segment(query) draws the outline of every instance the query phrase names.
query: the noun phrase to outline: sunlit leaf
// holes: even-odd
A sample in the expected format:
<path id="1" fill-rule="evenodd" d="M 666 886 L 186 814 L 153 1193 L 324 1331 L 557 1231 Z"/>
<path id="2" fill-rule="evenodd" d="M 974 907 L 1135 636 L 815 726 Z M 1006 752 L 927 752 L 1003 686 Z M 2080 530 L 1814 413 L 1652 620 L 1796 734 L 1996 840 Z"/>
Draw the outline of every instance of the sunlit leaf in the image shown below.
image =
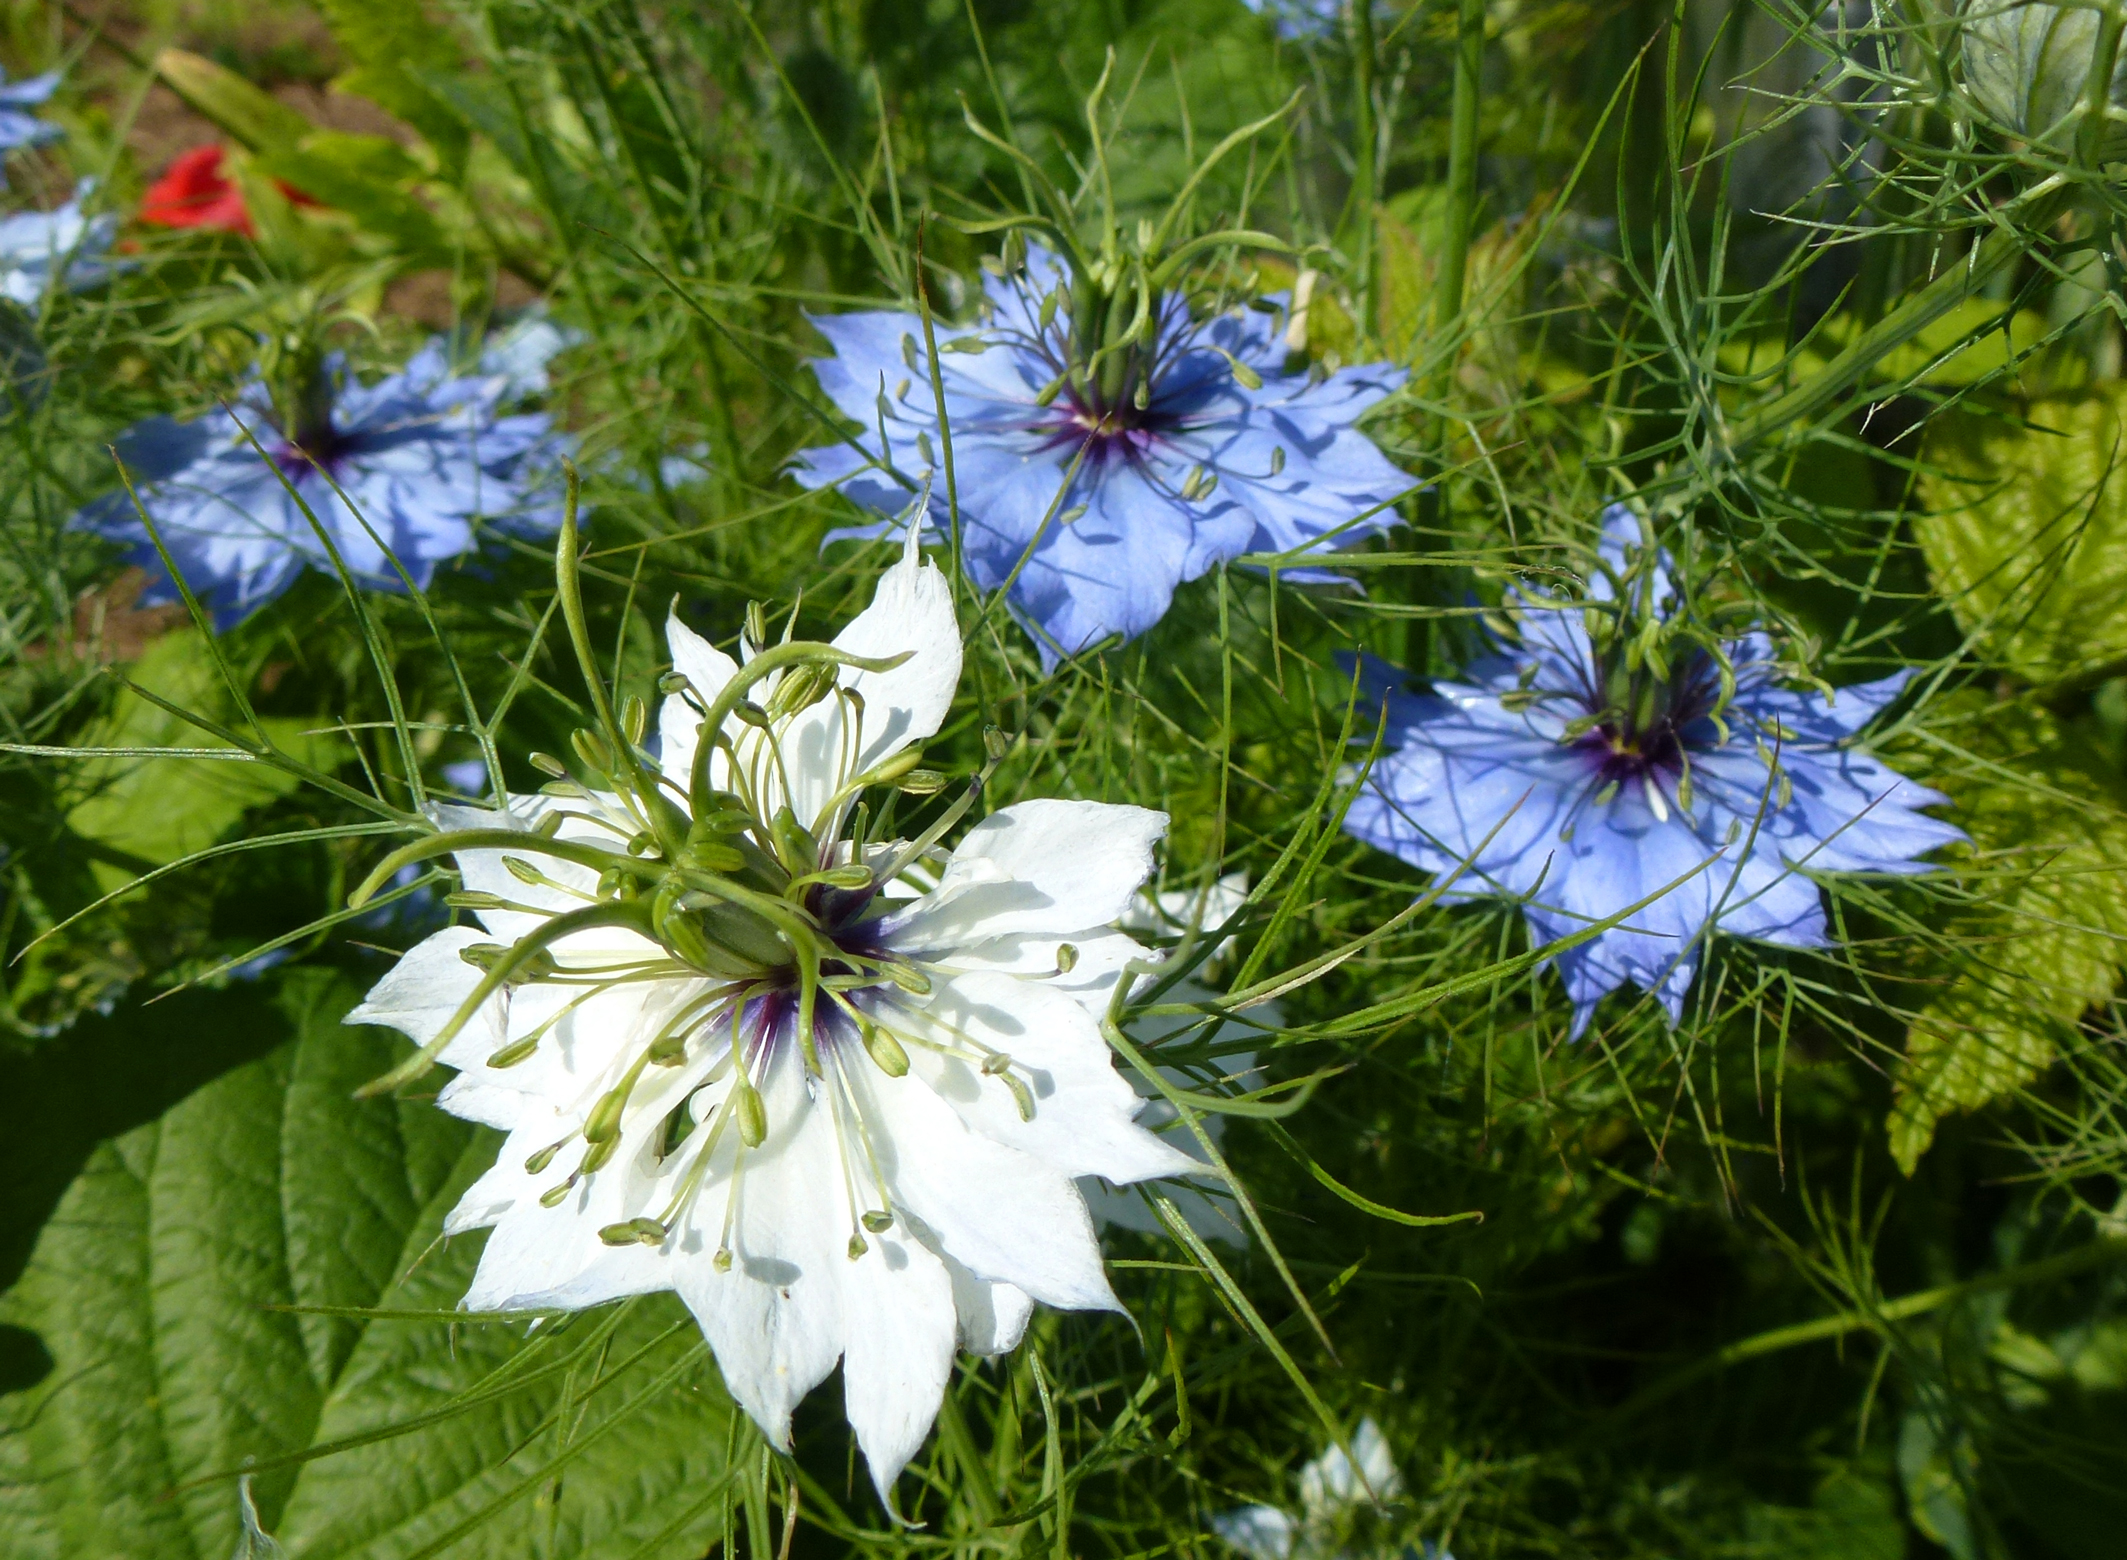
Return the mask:
<path id="1" fill-rule="evenodd" d="M 256 1465 L 252 1488 L 263 1527 L 303 1560 L 361 1556 L 699 1556 L 714 1528 L 728 1410 L 705 1350 L 677 1304 L 639 1301 L 625 1316 L 596 1312 L 555 1335 L 511 1325 L 350 1316 L 344 1309 L 447 1313 L 467 1284 L 480 1241 L 435 1245 L 441 1216 L 492 1158 L 496 1141 L 419 1101 L 354 1102 L 352 1093 L 402 1042 L 339 1024 L 357 988 L 324 971 L 289 978 L 270 1020 L 289 1037 L 268 1055 L 219 1077 L 151 1122 L 97 1148 L 60 1202 L 0 1317 L 36 1336 L 52 1365 L 35 1387 L 0 1401 L 0 1524 L 11 1560 L 123 1554 L 137 1560 L 229 1554 L 242 1533 L 235 1472 Z M 424 1414 L 429 1421 L 406 1433 L 361 1440 Z M 351 1440 L 362 1442 L 311 1462 L 301 1454 Z M 523 1380 L 513 1392 L 489 1384 L 498 1369 Z"/>

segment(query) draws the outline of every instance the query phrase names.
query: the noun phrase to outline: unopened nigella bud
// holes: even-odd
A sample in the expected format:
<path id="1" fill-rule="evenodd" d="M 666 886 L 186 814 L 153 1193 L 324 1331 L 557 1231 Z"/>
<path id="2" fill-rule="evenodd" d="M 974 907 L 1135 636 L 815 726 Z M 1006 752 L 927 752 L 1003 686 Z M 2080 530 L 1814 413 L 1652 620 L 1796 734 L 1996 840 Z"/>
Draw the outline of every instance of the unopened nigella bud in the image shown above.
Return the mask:
<path id="1" fill-rule="evenodd" d="M 2002 129 L 2026 141 L 2043 142 L 2065 151 L 2079 139 L 2094 56 L 2104 19 L 2101 9 L 2039 3 L 2011 4 L 2006 0 L 1969 0 L 1964 9 L 1961 54 L 1967 96 Z M 2114 160 L 2127 155 L 2127 47 L 2115 61 L 2098 149 L 2101 160 Z"/>

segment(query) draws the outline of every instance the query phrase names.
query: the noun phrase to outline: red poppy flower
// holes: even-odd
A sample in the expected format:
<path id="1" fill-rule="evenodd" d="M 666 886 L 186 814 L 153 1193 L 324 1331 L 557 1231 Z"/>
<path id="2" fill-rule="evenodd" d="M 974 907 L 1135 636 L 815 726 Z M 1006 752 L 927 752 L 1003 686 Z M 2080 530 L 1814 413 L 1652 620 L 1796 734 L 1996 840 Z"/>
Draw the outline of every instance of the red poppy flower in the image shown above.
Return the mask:
<path id="1" fill-rule="evenodd" d="M 217 143 L 181 153 L 144 193 L 139 212 L 141 222 L 169 228 L 203 228 L 255 237 L 255 229 L 238 185 L 221 173 L 225 148 Z M 295 204 L 315 206 L 320 203 L 279 180 L 276 186 Z"/>

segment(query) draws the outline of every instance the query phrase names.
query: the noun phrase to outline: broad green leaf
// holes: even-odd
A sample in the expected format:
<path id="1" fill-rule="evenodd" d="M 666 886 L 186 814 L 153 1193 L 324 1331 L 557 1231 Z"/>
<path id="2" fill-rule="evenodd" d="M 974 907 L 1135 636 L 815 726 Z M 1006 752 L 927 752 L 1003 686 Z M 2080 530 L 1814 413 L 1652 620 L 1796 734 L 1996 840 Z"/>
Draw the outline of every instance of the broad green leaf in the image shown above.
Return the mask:
<path id="1" fill-rule="evenodd" d="M 154 61 L 157 73 L 188 104 L 244 146 L 255 151 L 293 144 L 316 127 L 306 118 L 234 72 L 200 55 L 173 48 L 163 50 Z"/>
<path id="2" fill-rule="evenodd" d="M 1958 930 L 1972 945 L 1961 966 L 1909 1027 L 1888 1128 L 1894 1158 L 1910 1174 L 1944 1115 L 1977 1107 L 2029 1083 L 2055 1059 L 2058 1042 L 2086 1009 L 2111 997 L 2127 954 L 2127 819 L 2094 776 L 2102 770 L 2050 717 L 2019 706 L 1980 710 L 1967 735 L 1981 762 L 1934 778 L 1957 802 L 1952 817 L 1972 835 L 1980 855 L 1968 871 L 1986 903 L 1986 913 Z"/>
<path id="3" fill-rule="evenodd" d="M 281 770 L 251 761 L 128 756 L 89 759 L 81 765 L 75 781 L 83 796 L 70 810 L 67 822 L 76 834 L 140 862 L 156 866 L 212 844 L 224 836 L 249 809 L 292 792 L 299 782 Z M 233 712 L 206 639 L 195 630 L 184 630 L 159 639 L 128 673 L 131 681 L 183 708 L 226 722 Z M 110 713 L 86 731 L 75 745 L 87 748 L 227 749 L 228 745 L 128 689 L 121 692 Z M 335 760 L 335 741 L 309 732 L 310 723 L 284 718 L 265 719 L 266 736 L 281 750 L 315 767 L 330 768 Z M 104 891 L 123 885 L 129 875 L 116 865 L 98 861 L 95 872 Z"/>
<path id="4" fill-rule="evenodd" d="M 1990 657 L 2034 682 L 2083 674 L 2127 654 L 2127 516 L 2122 513 L 2122 390 L 2115 386 L 2085 394 L 2032 402 L 2024 422 L 1953 411 L 1931 422 L 1915 527 L 1942 596 Z"/>
<path id="5" fill-rule="evenodd" d="M 146 1124 L 96 1148 L 44 1229 L 21 1280 L 0 1303 L 0 1320 L 37 1334 L 53 1366 L 39 1383 L 0 1400 L 0 1522 L 10 1560 L 126 1555 L 129 1560 L 225 1560 L 243 1528 L 234 1473 L 250 1462 L 260 1523 L 300 1560 L 403 1560 L 430 1553 L 512 1560 L 538 1556 L 699 1556 L 721 1518 L 718 1489 L 730 1409 L 685 1311 L 664 1298 L 569 1319 L 566 1327 L 364 1316 L 347 1311 L 448 1313 L 468 1282 L 481 1241 L 436 1244 L 442 1215 L 493 1157 L 498 1138 L 448 1118 L 427 1101 L 354 1101 L 352 1089 L 392 1061 L 403 1040 L 339 1023 L 357 988 L 329 971 L 298 971 L 284 982 L 274 1018 L 289 1038 L 263 1058 L 225 1074 Z M 293 1455 L 457 1407 L 462 1413 L 306 1462 Z M 523 1384 L 467 1402 L 501 1369 Z M 538 1475 L 573 1446 L 583 1451 L 544 1479 Z"/>

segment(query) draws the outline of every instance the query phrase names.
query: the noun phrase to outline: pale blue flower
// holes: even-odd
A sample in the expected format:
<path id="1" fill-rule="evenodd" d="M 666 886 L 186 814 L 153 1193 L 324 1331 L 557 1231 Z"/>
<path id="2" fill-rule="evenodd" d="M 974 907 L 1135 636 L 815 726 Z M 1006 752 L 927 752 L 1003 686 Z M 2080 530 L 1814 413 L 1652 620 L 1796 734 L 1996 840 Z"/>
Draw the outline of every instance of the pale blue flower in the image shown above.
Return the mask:
<path id="1" fill-rule="evenodd" d="M 0 155 L 23 147 L 48 144 L 64 134 L 61 126 L 38 118 L 24 110 L 49 100 L 59 84 L 62 74 L 54 71 L 12 83 L 6 83 L 4 72 L 0 72 Z M 0 165 L 0 188 L 5 186 L 4 165 Z"/>
<path id="2" fill-rule="evenodd" d="M 1466 683 L 1438 683 L 1432 696 L 1405 694 L 1394 668 L 1370 667 L 1384 710 L 1386 751 L 1345 821 L 1350 833 L 1431 873 L 1457 876 L 1447 900 L 1502 894 L 1522 901 L 1532 941 L 1542 946 L 1613 916 L 1678 879 L 1686 879 L 1621 924 L 1555 957 L 1581 1034 L 1601 997 L 1627 982 L 1654 993 L 1676 1022 L 1710 929 L 1796 948 L 1827 944 L 1826 918 L 1817 884 L 1801 872 L 1924 873 L 1923 854 L 1966 837 L 1956 828 L 1917 810 L 1946 800 L 1850 745 L 1851 739 L 1904 688 L 1909 672 L 1838 690 L 1834 698 L 1780 684 L 1769 638 L 1756 630 L 1723 646 L 1736 686 L 1723 705 L 1719 662 L 1703 648 L 1677 638 L 1668 677 L 1628 670 L 1619 652 L 1600 656 L 1580 608 L 1539 593 L 1510 593 L 1506 605 L 1520 638 L 1471 666 Z M 1657 624 L 1672 622 L 1678 603 L 1665 556 L 1640 557 L 1638 521 L 1621 505 L 1607 511 L 1592 599 L 1609 602 L 1629 572 Z"/>
<path id="3" fill-rule="evenodd" d="M 550 388 L 548 366 L 555 356 L 588 340 L 585 331 L 559 325 L 550 318 L 542 306 L 527 309 L 489 338 L 480 357 L 479 371 L 482 375 L 501 376 L 505 382 L 500 399 L 506 402 L 545 394 Z"/>
<path id="4" fill-rule="evenodd" d="M 1394 525 L 1391 503 L 1414 486 L 1354 424 L 1405 380 L 1405 371 L 1382 363 L 1344 369 L 1325 378 L 1286 372 L 1280 300 L 1196 321 L 1179 295 L 1162 298 L 1141 374 L 1108 393 L 1059 382 L 1072 358 L 1065 272 L 1051 254 L 1035 249 L 1021 272 L 987 281 L 988 321 L 940 359 L 967 573 L 982 590 L 1000 589 L 1026 561 L 1011 589 L 1010 606 L 1035 635 L 1045 667 L 1111 636 L 1135 637 L 1161 619 L 1177 586 L 1245 553 L 1318 556 Z M 835 486 L 869 509 L 899 517 L 928 488 L 930 529 L 942 537 L 949 525 L 942 442 L 920 317 L 888 311 L 815 318 L 836 353 L 813 367 L 841 412 L 864 427 L 854 442 L 803 451 L 795 475 L 807 487 Z M 1280 571 L 1288 581 L 1322 583 L 1338 577 L 1303 567 Z M 881 535 L 903 522 L 892 519 L 835 536 Z M 1068 494 L 1059 494 L 1074 461 L 1080 463 Z"/>
<path id="5" fill-rule="evenodd" d="M 1275 22 L 1278 33 L 1285 38 L 1319 38 L 1333 34 L 1344 13 L 1344 0 L 1243 0 L 1250 10 L 1269 17 Z"/>
<path id="6" fill-rule="evenodd" d="M 81 204 L 94 190 L 94 180 L 83 180 L 70 201 L 52 211 L 23 211 L 0 218 L 0 294 L 25 308 L 35 309 L 54 282 L 73 291 L 103 282 L 112 272 L 103 259 L 116 235 L 119 221 L 115 214 L 84 215 Z"/>
<path id="7" fill-rule="evenodd" d="M 505 375 L 455 376 L 440 342 L 432 342 L 397 373 L 366 387 L 351 380 L 337 359 L 328 364 L 329 414 L 321 428 L 299 442 L 277 427 L 265 388 L 255 382 L 232 405 L 189 423 L 156 417 L 135 427 L 120 441 L 119 455 L 138 486 L 143 504 L 187 581 L 225 628 L 280 595 L 305 568 L 332 569 L 329 554 L 302 510 L 306 503 L 356 581 L 375 590 L 403 590 L 398 567 L 425 589 L 438 564 L 475 550 L 480 526 L 521 535 L 550 534 L 560 523 L 560 493 L 551 466 L 569 447 L 544 413 L 502 415 L 496 410 L 508 387 Z M 129 559 L 157 577 L 140 599 L 149 604 L 176 596 L 130 497 L 121 488 L 83 508 L 72 524 L 132 545 Z M 247 428 L 272 459 L 263 460 L 244 434 Z"/>

